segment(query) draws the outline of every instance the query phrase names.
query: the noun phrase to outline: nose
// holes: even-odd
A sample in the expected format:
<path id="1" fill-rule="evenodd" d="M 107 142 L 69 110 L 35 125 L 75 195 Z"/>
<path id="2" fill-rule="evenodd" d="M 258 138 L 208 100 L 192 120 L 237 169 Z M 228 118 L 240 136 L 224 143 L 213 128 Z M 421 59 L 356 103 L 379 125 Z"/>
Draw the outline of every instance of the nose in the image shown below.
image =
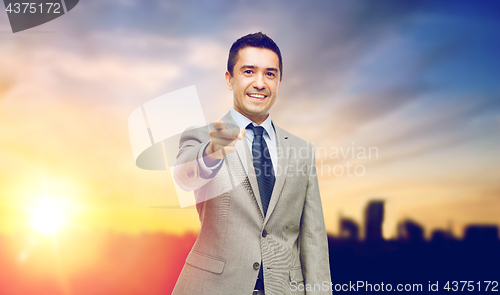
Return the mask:
<path id="1" fill-rule="evenodd" d="M 254 81 L 252 85 L 256 90 L 264 90 L 266 86 L 264 82 L 264 80 L 262 74 L 257 74 L 259 75 L 255 75 L 255 77 Z"/>

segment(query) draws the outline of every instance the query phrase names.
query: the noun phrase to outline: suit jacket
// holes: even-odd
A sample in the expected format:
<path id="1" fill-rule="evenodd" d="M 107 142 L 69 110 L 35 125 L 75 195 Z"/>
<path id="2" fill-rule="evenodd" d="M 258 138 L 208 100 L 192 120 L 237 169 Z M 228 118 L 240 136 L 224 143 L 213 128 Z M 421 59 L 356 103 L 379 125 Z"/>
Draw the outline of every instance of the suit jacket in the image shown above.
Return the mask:
<path id="1" fill-rule="evenodd" d="M 275 184 L 266 216 L 263 213 L 262 205 L 250 151 L 245 139 L 237 141 L 236 152 L 227 155 L 221 168 L 208 177 L 203 177 L 197 159 L 200 150 L 210 139 L 207 127 L 188 130 L 182 134 L 174 175 L 175 180 L 181 188 L 189 191 L 194 190 L 201 227 L 198 237 L 187 258 L 172 295 L 214 294 L 252 294 L 262 262 L 265 290 L 266 294 L 331 294 L 328 246 L 316 171 L 314 152 L 312 145 L 273 124 L 276 132 L 278 152 L 278 162 Z M 236 124 L 229 113 L 221 120 L 230 124 Z M 316 287 L 315 291 L 304 291 L 309 286 Z"/>

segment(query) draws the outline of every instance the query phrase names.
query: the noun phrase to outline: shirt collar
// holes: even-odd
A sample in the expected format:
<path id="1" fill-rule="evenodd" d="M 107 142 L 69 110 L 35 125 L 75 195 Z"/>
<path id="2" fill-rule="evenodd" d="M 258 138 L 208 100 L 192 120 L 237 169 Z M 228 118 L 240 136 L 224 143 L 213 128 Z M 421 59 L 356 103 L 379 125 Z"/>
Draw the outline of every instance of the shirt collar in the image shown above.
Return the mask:
<path id="1" fill-rule="evenodd" d="M 230 112 L 230 113 L 232 117 L 236 123 L 240 128 L 245 128 L 251 123 L 255 126 L 259 126 L 263 127 L 270 138 L 273 142 L 275 139 L 275 133 L 270 114 L 266 119 L 266 120 L 259 125 L 256 124 L 248 118 L 234 109 L 234 107 L 233 107 Z"/>

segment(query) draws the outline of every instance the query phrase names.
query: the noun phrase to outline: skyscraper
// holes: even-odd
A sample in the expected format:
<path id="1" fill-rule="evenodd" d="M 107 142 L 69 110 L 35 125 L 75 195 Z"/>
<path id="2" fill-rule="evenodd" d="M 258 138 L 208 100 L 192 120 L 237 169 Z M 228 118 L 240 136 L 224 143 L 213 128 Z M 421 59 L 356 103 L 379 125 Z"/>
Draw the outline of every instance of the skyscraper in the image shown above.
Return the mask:
<path id="1" fill-rule="evenodd" d="M 371 200 L 368 204 L 365 210 L 365 241 L 379 241 L 383 239 L 383 235 L 382 228 L 384 217 L 384 200 Z"/>

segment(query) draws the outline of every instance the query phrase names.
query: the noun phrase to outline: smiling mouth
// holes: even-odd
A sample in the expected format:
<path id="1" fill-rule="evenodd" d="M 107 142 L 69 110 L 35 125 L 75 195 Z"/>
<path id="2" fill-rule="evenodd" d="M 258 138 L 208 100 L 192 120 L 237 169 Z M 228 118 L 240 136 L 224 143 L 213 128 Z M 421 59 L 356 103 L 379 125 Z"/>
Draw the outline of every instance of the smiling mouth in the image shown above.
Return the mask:
<path id="1" fill-rule="evenodd" d="M 250 97 L 256 99 L 264 99 L 268 96 L 262 94 L 252 93 L 248 94 L 246 94 Z"/>

